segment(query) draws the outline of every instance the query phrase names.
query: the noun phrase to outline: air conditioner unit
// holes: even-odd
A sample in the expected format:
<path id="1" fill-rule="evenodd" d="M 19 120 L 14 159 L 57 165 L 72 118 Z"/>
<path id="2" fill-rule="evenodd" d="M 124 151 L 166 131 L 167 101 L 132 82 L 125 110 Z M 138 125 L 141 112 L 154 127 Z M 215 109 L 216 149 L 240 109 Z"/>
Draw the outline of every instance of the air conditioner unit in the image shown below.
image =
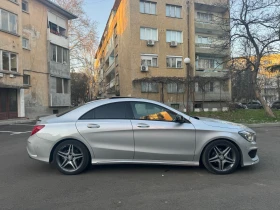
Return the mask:
<path id="1" fill-rule="evenodd" d="M 170 47 L 177 47 L 178 43 L 175 41 L 171 41 L 170 43 Z"/>
<path id="2" fill-rule="evenodd" d="M 153 40 L 148 40 L 147 42 L 147 46 L 154 46 L 155 45 L 155 41 Z"/>
<path id="3" fill-rule="evenodd" d="M 12 74 L 10 74 L 10 78 L 13 78 L 16 77 Z"/>
<path id="4" fill-rule="evenodd" d="M 141 66 L 141 72 L 148 72 L 148 66 Z"/>

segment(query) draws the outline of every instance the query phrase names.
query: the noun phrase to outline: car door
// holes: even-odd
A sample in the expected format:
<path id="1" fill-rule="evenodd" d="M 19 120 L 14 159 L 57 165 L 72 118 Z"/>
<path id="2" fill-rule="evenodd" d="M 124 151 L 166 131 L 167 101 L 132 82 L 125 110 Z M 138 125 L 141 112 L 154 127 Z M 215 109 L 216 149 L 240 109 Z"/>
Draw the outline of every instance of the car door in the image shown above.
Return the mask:
<path id="1" fill-rule="evenodd" d="M 163 107 L 152 103 L 140 102 L 130 102 L 134 118 L 135 119 L 131 120 L 133 128 L 135 144 L 135 152 L 134 159 L 143 160 L 180 161 L 192 161 L 193 159 L 195 148 L 195 131 L 194 127 L 190 122 L 180 123 L 174 122 L 175 118 L 177 114 Z"/>
<path id="2" fill-rule="evenodd" d="M 134 143 L 132 125 L 130 119 L 127 119 L 126 114 L 127 107 L 129 104 L 125 102 L 117 102 L 100 106 L 88 112 L 79 119 L 76 124 L 78 130 L 83 137 L 88 141 L 92 148 L 96 159 L 112 159 L 116 160 L 125 159 L 133 159 L 134 153 Z"/>

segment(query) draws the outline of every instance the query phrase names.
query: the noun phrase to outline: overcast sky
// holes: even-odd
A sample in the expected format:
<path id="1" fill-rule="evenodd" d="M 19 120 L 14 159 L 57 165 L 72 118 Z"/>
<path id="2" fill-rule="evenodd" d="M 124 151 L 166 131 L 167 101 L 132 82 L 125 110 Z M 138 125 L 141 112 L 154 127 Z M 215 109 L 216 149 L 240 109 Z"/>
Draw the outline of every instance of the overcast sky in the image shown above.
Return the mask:
<path id="1" fill-rule="evenodd" d="M 102 35 L 108 19 L 110 13 L 113 6 L 115 0 L 85 0 L 85 10 L 91 19 L 96 21 L 98 23 L 97 26 L 97 30 L 99 39 L 100 39 Z"/>

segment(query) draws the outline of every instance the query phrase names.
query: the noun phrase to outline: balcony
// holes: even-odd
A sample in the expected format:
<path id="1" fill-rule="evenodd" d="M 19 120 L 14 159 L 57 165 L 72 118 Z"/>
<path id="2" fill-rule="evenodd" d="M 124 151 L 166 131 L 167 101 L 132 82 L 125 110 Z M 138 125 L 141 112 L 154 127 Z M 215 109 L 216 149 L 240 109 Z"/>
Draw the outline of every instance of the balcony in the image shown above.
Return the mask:
<path id="1" fill-rule="evenodd" d="M 49 29 L 47 31 L 48 37 L 47 37 L 50 42 L 56 45 L 59 45 L 60 46 L 68 49 L 69 47 L 69 41 L 68 37 L 62 35 L 57 32 L 53 31 Z"/>
<path id="2" fill-rule="evenodd" d="M 204 92 L 206 93 L 199 92 L 195 92 L 195 101 L 230 101 L 231 99 L 231 97 L 230 92 L 223 92 L 223 90 L 220 94 L 220 92 Z"/>
<path id="3" fill-rule="evenodd" d="M 195 76 L 196 74 L 196 76 L 205 77 L 225 77 L 229 76 L 229 70 L 223 69 L 209 69 L 205 70 L 196 70 Z"/>
<path id="4" fill-rule="evenodd" d="M 225 43 L 220 42 L 219 44 L 208 44 L 196 43 L 195 46 L 196 46 L 195 50 L 197 54 L 205 54 L 205 55 L 209 54 L 214 55 L 220 57 L 228 56 L 230 54 L 229 47 L 224 44 Z"/>
<path id="5" fill-rule="evenodd" d="M 222 35 L 226 33 L 226 31 L 230 29 L 228 24 L 223 23 L 218 21 L 213 21 L 205 22 L 207 21 L 196 20 L 195 23 L 195 31 L 196 33 L 213 34 L 218 35 Z"/>
<path id="6" fill-rule="evenodd" d="M 114 60 L 105 72 L 105 76 L 107 76 L 114 70 L 115 66 L 115 60 Z"/>
<path id="7" fill-rule="evenodd" d="M 199 3 L 195 2 L 195 9 L 198 10 L 210 12 L 220 13 L 224 13 L 228 11 L 230 9 L 226 6 L 227 4 L 227 0 L 223 0 L 220 5 L 207 4 L 203 3 Z"/>
<path id="8" fill-rule="evenodd" d="M 115 87 L 115 78 L 113 79 L 108 83 L 107 82 L 106 89 L 107 91 Z"/>

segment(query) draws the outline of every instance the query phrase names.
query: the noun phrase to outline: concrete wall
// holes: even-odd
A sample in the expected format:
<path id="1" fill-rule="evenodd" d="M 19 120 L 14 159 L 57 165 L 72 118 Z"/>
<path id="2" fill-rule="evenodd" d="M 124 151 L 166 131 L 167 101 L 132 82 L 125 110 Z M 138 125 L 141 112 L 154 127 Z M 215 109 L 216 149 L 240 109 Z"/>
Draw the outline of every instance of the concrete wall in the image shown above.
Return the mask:
<path id="1" fill-rule="evenodd" d="M 69 64 L 64 64 L 51 61 L 49 61 L 49 72 L 51 76 L 55 76 L 57 77 L 70 79 L 70 68 Z"/>

